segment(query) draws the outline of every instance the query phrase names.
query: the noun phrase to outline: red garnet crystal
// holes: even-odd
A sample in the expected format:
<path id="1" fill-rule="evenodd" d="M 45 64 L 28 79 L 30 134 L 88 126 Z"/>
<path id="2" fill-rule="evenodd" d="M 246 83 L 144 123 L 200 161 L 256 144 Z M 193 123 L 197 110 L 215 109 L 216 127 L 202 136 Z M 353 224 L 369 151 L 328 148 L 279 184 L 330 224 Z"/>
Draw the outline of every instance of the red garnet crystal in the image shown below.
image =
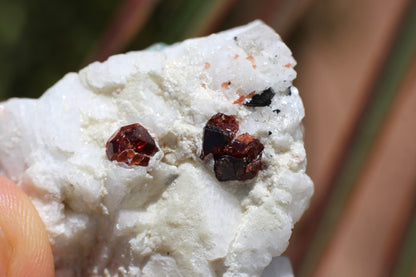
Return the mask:
<path id="1" fill-rule="evenodd" d="M 207 155 L 211 153 L 214 155 L 214 170 L 216 177 L 219 181 L 238 180 L 247 180 L 255 177 L 261 168 L 261 158 L 264 147 L 262 143 L 257 139 L 246 133 L 241 135 L 234 139 L 235 135 L 239 129 L 238 122 L 234 117 L 218 113 L 209 120 L 204 128 L 202 160 Z"/>
<path id="2" fill-rule="evenodd" d="M 215 154 L 221 151 L 227 145 L 231 142 L 239 128 L 239 124 L 235 117 L 226 115 L 222 113 L 217 113 L 209 120 L 204 128 L 203 141 L 203 149 L 201 154 L 201 158 L 204 159 L 206 155 L 211 153 Z"/>
<path id="3" fill-rule="evenodd" d="M 231 144 L 226 147 L 225 152 L 226 153 L 235 157 L 247 157 L 248 159 L 253 160 L 263 151 L 264 147 L 262 143 L 257 139 L 254 138 L 250 135 L 246 133 L 240 135 L 235 139 L 231 142 Z"/>
<path id="4" fill-rule="evenodd" d="M 264 147 L 259 140 L 255 139 L 250 135 L 247 133 L 240 135 L 228 145 L 224 149 L 223 153 L 214 156 L 215 163 L 214 164 L 214 171 L 218 180 L 220 181 L 237 180 L 242 180 L 240 181 L 251 179 L 255 177 L 261 168 L 261 158 Z"/>
<path id="5" fill-rule="evenodd" d="M 112 161 L 124 162 L 129 165 L 134 165 L 147 166 L 152 156 L 159 151 L 153 139 L 145 128 L 139 124 L 133 124 L 121 127 L 118 131 L 113 134 L 107 142 L 106 146 L 108 159 Z"/>

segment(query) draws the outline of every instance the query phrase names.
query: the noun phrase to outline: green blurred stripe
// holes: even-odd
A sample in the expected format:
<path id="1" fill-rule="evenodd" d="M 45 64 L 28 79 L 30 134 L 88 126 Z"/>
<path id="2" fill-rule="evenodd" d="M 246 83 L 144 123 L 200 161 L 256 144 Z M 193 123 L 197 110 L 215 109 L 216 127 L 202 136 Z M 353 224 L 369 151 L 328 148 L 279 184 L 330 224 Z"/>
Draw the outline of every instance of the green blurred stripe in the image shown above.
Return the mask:
<path id="1" fill-rule="evenodd" d="M 407 230 L 406 235 L 403 241 L 402 248 L 399 255 L 397 263 L 392 276 L 397 277 L 414 277 L 416 273 L 416 202 L 413 208 L 413 217 Z M 416 201 L 416 194 L 414 198 Z"/>
<path id="2" fill-rule="evenodd" d="M 194 0 L 171 0 L 164 1 L 158 6 L 147 24 L 129 47 L 130 50 L 142 49 L 157 42 L 162 42 L 167 44 L 171 44 L 188 38 L 200 35 L 202 30 L 210 29 L 210 24 L 216 24 L 215 17 L 218 16 L 218 12 L 226 11 L 230 6 L 230 0 L 208 0 L 204 1 Z"/>
<path id="3" fill-rule="evenodd" d="M 396 96 L 397 96 L 400 85 L 409 67 L 412 58 L 416 52 L 416 1 L 411 1 L 393 46 L 388 56 L 375 89 L 365 112 L 360 120 L 344 161 L 333 184 L 333 191 L 321 220 L 319 224 L 313 240 L 300 267 L 298 277 L 304 277 L 312 275 L 339 221 L 348 198 L 356 182 L 373 145 Z"/>
<path id="4" fill-rule="evenodd" d="M 167 42 L 171 43 L 191 37 L 198 32 L 198 28 L 210 13 L 211 9 L 216 6 L 215 5 L 218 0 L 207 0 L 203 1 L 195 0 L 183 0 L 179 5 L 178 9 L 175 13 L 175 17 L 171 20 L 169 29 L 163 36 Z"/>

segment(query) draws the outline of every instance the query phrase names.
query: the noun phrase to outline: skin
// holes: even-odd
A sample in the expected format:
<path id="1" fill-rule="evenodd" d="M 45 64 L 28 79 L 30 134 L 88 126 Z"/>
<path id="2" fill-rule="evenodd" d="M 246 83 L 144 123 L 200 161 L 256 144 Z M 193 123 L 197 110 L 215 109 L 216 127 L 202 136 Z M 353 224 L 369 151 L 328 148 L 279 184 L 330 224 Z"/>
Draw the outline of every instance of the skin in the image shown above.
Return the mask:
<path id="1" fill-rule="evenodd" d="M 37 211 L 28 196 L 14 183 L 4 177 L 0 176 L 0 276 L 15 277 L 23 277 L 27 276 L 36 277 L 50 277 L 54 276 L 54 266 L 52 252 L 45 227 Z"/>

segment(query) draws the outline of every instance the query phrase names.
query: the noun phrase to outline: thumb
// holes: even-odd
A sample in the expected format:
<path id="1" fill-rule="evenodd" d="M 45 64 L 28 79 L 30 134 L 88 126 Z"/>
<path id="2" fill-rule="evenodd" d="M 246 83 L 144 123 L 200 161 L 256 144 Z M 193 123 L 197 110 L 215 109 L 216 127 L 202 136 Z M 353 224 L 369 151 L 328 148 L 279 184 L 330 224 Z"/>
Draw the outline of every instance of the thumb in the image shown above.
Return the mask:
<path id="1" fill-rule="evenodd" d="M 4 177 L 0 176 L 0 276 L 19 277 L 33 276 L 54 277 L 53 256 L 45 227 L 41 219 L 34 206 L 27 195 L 15 184 Z"/>

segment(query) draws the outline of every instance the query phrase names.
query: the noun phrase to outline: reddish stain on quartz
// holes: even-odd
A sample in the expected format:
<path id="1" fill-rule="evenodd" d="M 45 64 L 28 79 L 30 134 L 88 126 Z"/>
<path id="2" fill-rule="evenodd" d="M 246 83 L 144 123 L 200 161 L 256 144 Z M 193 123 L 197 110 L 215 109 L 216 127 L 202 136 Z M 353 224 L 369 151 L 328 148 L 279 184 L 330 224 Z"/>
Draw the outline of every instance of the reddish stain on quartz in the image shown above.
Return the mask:
<path id="1" fill-rule="evenodd" d="M 204 129 L 203 144 L 203 152 L 200 157 L 204 159 L 206 155 L 212 153 L 214 157 L 214 170 L 216 177 L 219 181 L 239 180 L 241 181 L 250 179 L 255 177 L 261 168 L 261 158 L 264 147 L 260 141 L 247 133 L 242 134 L 235 138 L 237 132 L 239 127 L 238 122 L 233 116 L 229 116 L 221 113 L 217 113 L 207 123 Z"/>
<path id="2" fill-rule="evenodd" d="M 229 89 L 230 84 L 231 86 L 231 81 L 226 81 L 228 82 L 223 82 L 221 85 L 221 87 L 225 89 Z"/>
<path id="3" fill-rule="evenodd" d="M 109 160 L 114 161 L 123 162 L 129 165 L 134 165 L 147 166 L 152 156 L 159 151 L 153 139 L 145 128 L 139 124 L 135 123 L 121 127 L 118 131 L 113 134 L 107 142 L 106 146 L 107 156 Z"/>

